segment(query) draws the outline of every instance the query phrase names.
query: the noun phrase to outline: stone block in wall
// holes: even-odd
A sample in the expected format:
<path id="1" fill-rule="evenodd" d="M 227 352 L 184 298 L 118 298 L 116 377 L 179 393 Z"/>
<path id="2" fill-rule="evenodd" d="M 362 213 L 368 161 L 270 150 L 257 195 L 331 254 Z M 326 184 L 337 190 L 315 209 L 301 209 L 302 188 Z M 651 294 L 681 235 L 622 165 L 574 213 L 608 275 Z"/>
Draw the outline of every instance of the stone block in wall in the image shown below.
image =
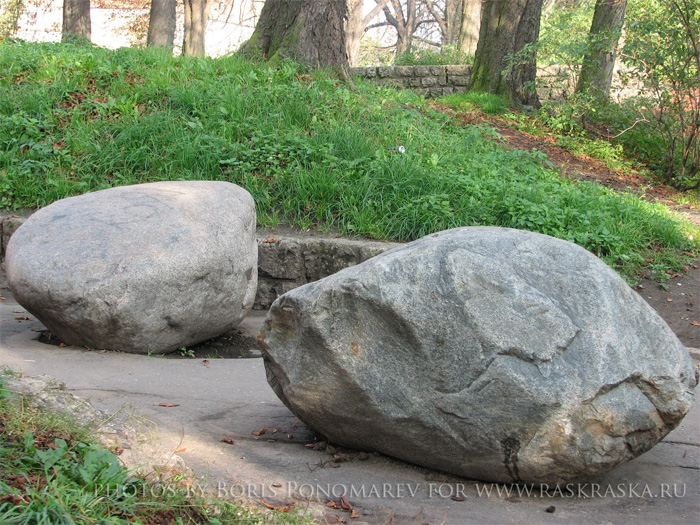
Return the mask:
<path id="1" fill-rule="evenodd" d="M 437 76 L 442 76 L 446 75 L 446 66 L 429 66 L 430 72 L 432 75 Z"/>
<path id="2" fill-rule="evenodd" d="M 377 68 L 377 71 L 378 77 L 383 78 L 394 78 L 397 74 L 395 70 L 395 67 L 391 66 L 381 66 Z"/>
<path id="3" fill-rule="evenodd" d="M 452 87 L 453 93 L 466 93 L 468 90 L 468 86 L 454 86 Z"/>
<path id="4" fill-rule="evenodd" d="M 443 95 L 443 88 L 441 87 L 431 87 L 433 88 L 428 88 L 428 96 L 431 98 L 437 98 Z"/>
<path id="5" fill-rule="evenodd" d="M 402 89 L 406 87 L 404 83 L 404 79 L 396 78 L 384 78 L 378 83 L 382 86 L 398 89 Z"/>
<path id="6" fill-rule="evenodd" d="M 472 67 L 469 65 L 446 65 L 446 71 L 447 75 L 464 76 L 470 76 Z"/>
<path id="7" fill-rule="evenodd" d="M 259 254 L 258 287 L 254 308 L 266 309 L 282 294 L 304 284 L 323 278 L 340 270 L 360 263 L 389 249 L 399 246 L 400 244 L 375 241 L 360 241 L 345 239 L 308 237 L 285 237 L 269 243 L 258 238 Z"/>
<path id="8" fill-rule="evenodd" d="M 452 86 L 444 86 L 442 89 L 442 95 L 448 95 L 453 93 L 454 89 Z"/>
<path id="9" fill-rule="evenodd" d="M 432 75 L 431 71 L 429 66 L 414 66 L 414 73 L 416 77 L 427 77 Z"/>
<path id="10" fill-rule="evenodd" d="M 407 87 L 414 88 L 420 87 L 423 79 L 415 77 L 416 78 L 409 78 L 405 79 L 406 85 Z"/>
<path id="11" fill-rule="evenodd" d="M 413 77 L 414 75 L 414 67 L 412 66 L 395 66 L 397 76 L 402 77 Z"/>
<path id="12" fill-rule="evenodd" d="M 365 67 L 355 67 L 349 68 L 349 74 L 352 76 L 359 76 L 363 78 L 367 78 L 369 79 L 377 77 L 377 68 L 374 66 L 369 66 Z"/>
<path id="13" fill-rule="evenodd" d="M 467 86 L 469 85 L 470 77 L 468 76 L 458 76 L 454 75 L 456 76 L 448 76 L 448 82 L 450 85 L 457 86 Z"/>
<path id="14" fill-rule="evenodd" d="M 437 78 L 433 77 L 424 77 L 420 79 L 420 85 L 423 87 L 431 87 L 436 86 L 438 82 Z"/>

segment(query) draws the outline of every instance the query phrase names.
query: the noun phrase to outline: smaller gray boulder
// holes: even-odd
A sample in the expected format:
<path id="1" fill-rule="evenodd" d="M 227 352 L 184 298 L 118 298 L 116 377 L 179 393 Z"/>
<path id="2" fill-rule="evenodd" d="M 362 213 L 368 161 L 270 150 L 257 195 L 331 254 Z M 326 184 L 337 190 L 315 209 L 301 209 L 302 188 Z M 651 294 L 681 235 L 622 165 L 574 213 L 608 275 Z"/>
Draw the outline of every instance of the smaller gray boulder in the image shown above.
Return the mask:
<path id="1" fill-rule="evenodd" d="M 252 307 L 257 283 L 257 251 L 254 201 L 247 191 L 231 183 L 208 181 L 173 181 L 120 187 L 60 200 L 36 212 L 11 236 L 6 255 L 6 271 L 10 288 L 16 300 L 67 344 L 137 353 L 165 353 L 209 339 L 234 328 Z"/>
<path id="2" fill-rule="evenodd" d="M 507 229 L 476 227 L 451 230 L 429 236 L 282 295 L 271 308 L 260 338 L 269 382 L 280 399 L 307 425 L 344 447 L 376 451 L 431 468 L 483 481 L 554 484 L 585 480 L 598 476 L 650 449 L 680 422 L 691 406 L 698 380 L 691 358 L 665 322 L 611 268 L 579 246 L 540 234 Z"/>

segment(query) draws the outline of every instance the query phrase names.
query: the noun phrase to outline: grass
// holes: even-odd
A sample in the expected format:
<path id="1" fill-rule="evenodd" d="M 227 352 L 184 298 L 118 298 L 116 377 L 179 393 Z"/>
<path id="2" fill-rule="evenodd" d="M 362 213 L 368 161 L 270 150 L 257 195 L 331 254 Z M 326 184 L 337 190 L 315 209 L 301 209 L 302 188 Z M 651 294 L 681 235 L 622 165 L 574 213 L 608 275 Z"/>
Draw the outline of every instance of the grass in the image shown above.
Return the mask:
<path id="1" fill-rule="evenodd" d="M 304 228 L 334 228 L 344 233 L 405 242 L 447 228 L 471 225 L 491 225 L 527 229 L 574 241 L 590 250 L 631 279 L 644 268 L 679 268 L 685 252 L 700 251 L 699 233 L 663 206 L 650 204 L 630 195 L 622 195 L 595 184 L 564 180 L 545 166 L 543 155 L 503 149 L 489 127 L 459 125 L 410 92 L 398 92 L 359 82 L 354 90 L 323 72 L 307 72 L 287 61 L 275 68 L 248 63 L 234 57 L 215 59 L 174 58 L 154 50 L 121 49 L 116 51 L 69 44 L 43 44 L 5 41 L 0 44 L 0 208 L 40 207 L 64 197 L 121 185 L 163 180 L 227 180 L 243 186 L 255 197 L 260 225 L 273 226 L 282 221 Z"/>
<path id="2" fill-rule="evenodd" d="M 498 115 L 510 112 L 510 102 L 505 98 L 501 96 L 488 93 L 470 92 L 442 96 L 440 102 L 456 110 L 464 112 L 476 111 L 480 111 L 488 115 Z"/>
<path id="3" fill-rule="evenodd" d="M 158 477 L 147 478 L 130 473 L 113 453 L 96 444 L 89 430 L 60 414 L 28 407 L 6 387 L 7 371 L 0 374 L 0 524 L 39 524 L 58 525 L 80 523 L 121 524 L 205 524 L 310 523 L 303 516 L 293 513 L 269 512 L 261 513 L 227 501 L 209 498 L 182 477 L 176 476 L 166 481 Z"/>

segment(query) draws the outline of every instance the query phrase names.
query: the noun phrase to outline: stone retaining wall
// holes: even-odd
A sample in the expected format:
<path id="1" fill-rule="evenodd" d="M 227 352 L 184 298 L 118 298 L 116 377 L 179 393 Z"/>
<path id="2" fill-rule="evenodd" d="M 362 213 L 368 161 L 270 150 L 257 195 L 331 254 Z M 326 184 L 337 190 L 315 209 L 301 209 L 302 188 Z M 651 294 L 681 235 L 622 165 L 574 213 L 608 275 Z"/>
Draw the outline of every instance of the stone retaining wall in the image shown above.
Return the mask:
<path id="1" fill-rule="evenodd" d="M 351 74 L 374 82 L 380 85 L 401 89 L 409 89 L 428 98 L 434 98 L 454 93 L 462 93 L 468 90 L 472 69 L 472 65 L 450 65 L 434 66 L 422 65 L 420 66 L 374 66 L 350 68 Z M 538 93 L 541 100 L 558 100 L 565 99 L 574 91 L 575 83 L 570 70 L 563 66 L 551 66 L 538 69 Z"/>
<path id="2" fill-rule="evenodd" d="M 428 98 L 434 98 L 454 93 L 462 93 L 468 90 L 472 69 L 472 65 L 421 65 L 419 66 L 374 66 L 350 68 L 351 75 L 363 78 L 384 86 L 402 89 L 409 89 Z M 554 65 L 537 68 L 537 89 L 540 100 L 565 100 L 575 92 L 575 76 L 570 67 Z M 611 92 L 611 99 L 619 101 L 639 93 L 642 87 L 638 85 L 624 86 L 620 84 L 619 75 L 615 75 Z"/>
<path id="3" fill-rule="evenodd" d="M 393 247 L 400 246 L 396 243 L 361 240 L 354 240 L 317 236 L 306 236 L 284 235 L 267 232 L 258 237 L 258 288 L 254 305 L 254 309 L 268 309 L 277 297 L 297 287 L 330 275 L 344 268 L 358 264 Z M 5 249 L 12 234 L 24 222 L 25 217 L 13 215 L 0 215 L 0 260 L 4 260 Z"/>
<path id="4" fill-rule="evenodd" d="M 447 65 L 437 66 L 418 65 L 414 66 L 374 66 L 350 68 L 351 75 L 374 81 L 380 85 L 402 89 L 410 89 L 419 94 L 430 98 L 434 98 L 448 94 L 466 92 L 470 81 L 472 67 L 468 65 Z"/>

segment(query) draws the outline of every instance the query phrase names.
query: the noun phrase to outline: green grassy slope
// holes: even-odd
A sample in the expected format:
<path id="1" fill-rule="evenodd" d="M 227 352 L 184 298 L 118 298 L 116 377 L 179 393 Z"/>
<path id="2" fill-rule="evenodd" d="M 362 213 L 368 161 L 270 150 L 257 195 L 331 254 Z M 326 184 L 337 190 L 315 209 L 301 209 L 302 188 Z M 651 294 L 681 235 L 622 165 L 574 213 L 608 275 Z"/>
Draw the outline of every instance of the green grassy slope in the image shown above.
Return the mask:
<path id="1" fill-rule="evenodd" d="M 420 97 L 359 82 L 354 91 L 321 71 L 306 75 L 295 63 L 285 63 L 276 68 L 246 63 L 234 57 L 211 59 L 174 58 L 154 50 L 122 49 L 115 51 L 64 44 L 33 44 L 7 41 L 0 43 L 0 208 L 41 207 L 59 198 L 114 186 L 161 180 L 226 180 L 242 185 L 255 196 L 260 224 L 269 226 L 283 220 L 302 227 L 336 228 L 342 232 L 403 241 L 414 239 L 435 231 L 463 225 L 495 225 L 533 230 L 566 239 L 588 248 L 629 277 L 646 265 L 661 270 L 680 263 L 679 253 L 700 250 L 699 233 L 663 207 L 592 184 L 561 179 L 556 172 L 543 167 L 543 156 L 502 149 L 491 129 L 477 126 L 461 127 L 442 114 L 432 111 Z M 392 148 L 405 146 L 403 154 Z"/>

